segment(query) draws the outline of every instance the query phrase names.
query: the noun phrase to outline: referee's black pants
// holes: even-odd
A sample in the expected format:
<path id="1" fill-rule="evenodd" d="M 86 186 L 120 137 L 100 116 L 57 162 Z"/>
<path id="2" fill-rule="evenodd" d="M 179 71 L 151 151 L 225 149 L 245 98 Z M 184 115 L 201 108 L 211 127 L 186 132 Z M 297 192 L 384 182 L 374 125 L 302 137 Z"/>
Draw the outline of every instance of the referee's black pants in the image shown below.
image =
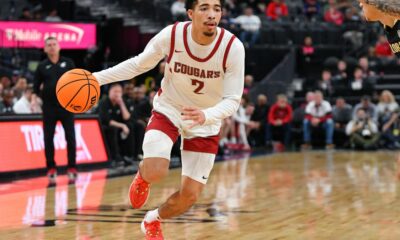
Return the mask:
<path id="1" fill-rule="evenodd" d="M 67 143 L 68 168 L 76 168 L 76 144 L 74 122 L 74 115 L 62 108 L 57 106 L 43 106 L 43 125 L 44 135 L 45 153 L 47 169 L 54 168 L 56 167 L 54 156 L 54 139 L 55 129 L 57 121 L 61 121 L 62 126 L 63 126 Z"/>

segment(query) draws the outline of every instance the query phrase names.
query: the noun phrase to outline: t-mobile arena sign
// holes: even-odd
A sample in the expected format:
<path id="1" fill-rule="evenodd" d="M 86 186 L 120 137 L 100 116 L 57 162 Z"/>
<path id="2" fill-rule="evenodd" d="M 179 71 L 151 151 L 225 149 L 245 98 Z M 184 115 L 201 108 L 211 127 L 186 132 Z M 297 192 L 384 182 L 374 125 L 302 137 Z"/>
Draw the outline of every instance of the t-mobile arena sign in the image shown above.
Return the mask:
<path id="1" fill-rule="evenodd" d="M 96 24 L 83 24 L 61 23 L 26 22 L 0 21 L 0 47 L 5 48 L 43 48 L 45 39 L 50 36 L 56 37 L 59 41 L 62 49 L 87 49 L 96 46 Z"/>

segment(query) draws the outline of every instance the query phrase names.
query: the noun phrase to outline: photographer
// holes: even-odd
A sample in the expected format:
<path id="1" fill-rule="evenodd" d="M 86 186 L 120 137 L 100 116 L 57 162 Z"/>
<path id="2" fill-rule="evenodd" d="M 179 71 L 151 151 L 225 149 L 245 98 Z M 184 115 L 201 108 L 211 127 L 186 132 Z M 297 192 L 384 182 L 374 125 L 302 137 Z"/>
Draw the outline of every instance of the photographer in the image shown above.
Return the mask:
<path id="1" fill-rule="evenodd" d="M 361 108 L 357 110 L 355 119 L 349 122 L 346 127 L 346 133 L 350 138 L 351 147 L 356 149 L 371 150 L 376 149 L 378 144 L 379 138 L 378 128 L 376 124 L 368 115 L 364 109 Z"/>

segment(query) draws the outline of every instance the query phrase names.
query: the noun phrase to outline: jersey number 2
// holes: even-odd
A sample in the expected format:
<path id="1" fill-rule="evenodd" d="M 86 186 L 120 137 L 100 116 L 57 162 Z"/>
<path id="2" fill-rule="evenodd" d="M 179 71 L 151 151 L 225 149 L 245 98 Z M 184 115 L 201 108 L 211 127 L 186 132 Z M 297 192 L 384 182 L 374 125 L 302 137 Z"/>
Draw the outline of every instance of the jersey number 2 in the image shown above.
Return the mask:
<path id="1" fill-rule="evenodd" d="M 194 79 L 190 79 L 192 80 L 192 84 L 193 86 L 197 86 L 197 87 L 194 91 L 194 93 L 199 94 L 204 94 L 200 92 L 204 87 L 204 82 L 199 80 Z"/>

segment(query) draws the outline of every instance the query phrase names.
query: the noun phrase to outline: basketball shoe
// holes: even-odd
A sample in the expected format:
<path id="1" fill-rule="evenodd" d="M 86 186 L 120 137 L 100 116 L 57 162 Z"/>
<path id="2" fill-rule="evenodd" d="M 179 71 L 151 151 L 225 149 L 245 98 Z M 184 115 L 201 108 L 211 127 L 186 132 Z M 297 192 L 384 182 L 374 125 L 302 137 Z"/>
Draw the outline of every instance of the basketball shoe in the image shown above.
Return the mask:
<path id="1" fill-rule="evenodd" d="M 130 202 L 132 206 L 134 209 L 138 209 L 142 207 L 146 202 L 148 198 L 150 190 L 150 184 L 145 181 L 141 176 L 139 170 L 130 186 L 129 194 Z"/>
<path id="2" fill-rule="evenodd" d="M 55 182 L 56 180 L 57 175 L 57 171 L 56 168 L 50 168 L 47 172 L 47 176 L 50 182 Z"/>
<path id="3" fill-rule="evenodd" d="M 145 239 L 148 240 L 164 240 L 163 234 L 162 233 L 161 224 L 160 220 L 155 220 L 151 222 L 147 222 L 146 219 L 146 215 L 145 217 L 141 224 L 141 229 L 142 231 L 145 235 Z"/>
<path id="4" fill-rule="evenodd" d="M 76 180 L 77 176 L 77 172 L 76 168 L 68 168 L 67 171 L 68 176 L 71 181 L 72 181 Z"/>

